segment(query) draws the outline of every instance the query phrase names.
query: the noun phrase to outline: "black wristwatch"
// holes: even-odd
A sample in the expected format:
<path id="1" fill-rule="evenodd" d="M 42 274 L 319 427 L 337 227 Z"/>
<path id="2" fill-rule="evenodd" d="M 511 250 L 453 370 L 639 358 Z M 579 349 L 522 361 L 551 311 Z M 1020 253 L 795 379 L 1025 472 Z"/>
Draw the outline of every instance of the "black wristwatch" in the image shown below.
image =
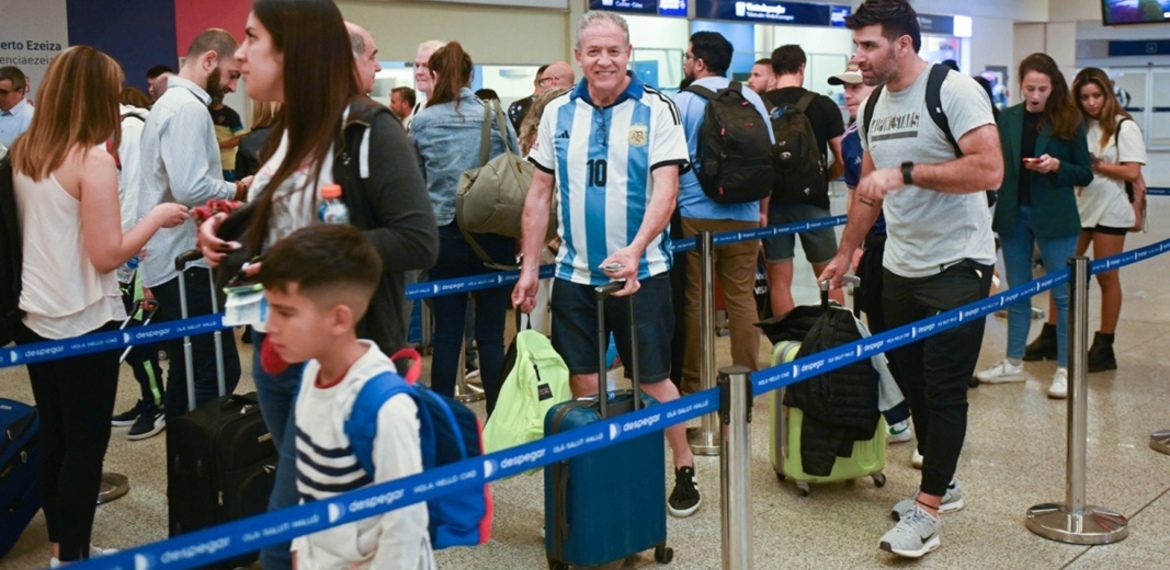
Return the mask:
<path id="1" fill-rule="evenodd" d="M 908 186 L 913 184 L 912 176 L 912 172 L 915 164 L 911 161 L 906 161 L 901 164 L 902 179 L 904 184 Z"/>

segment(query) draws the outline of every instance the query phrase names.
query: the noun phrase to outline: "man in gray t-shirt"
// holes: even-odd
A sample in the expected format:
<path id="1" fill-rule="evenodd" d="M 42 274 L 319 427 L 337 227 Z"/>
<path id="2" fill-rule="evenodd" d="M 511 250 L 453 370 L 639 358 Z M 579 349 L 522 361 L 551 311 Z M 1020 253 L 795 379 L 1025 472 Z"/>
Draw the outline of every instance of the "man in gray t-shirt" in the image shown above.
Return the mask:
<path id="1" fill-rule="evenodd" d="M 916 14 L 906 0 L 866 0 L 847 21 L 858 49 L 855 57 L 867 85 L 886 85 L 878 97 L 871 122 L 860 126 L 864 148 L 861 179 L 838 254 L 820 276 L 838 286 L 840 277 L 848 272 L 852 256 L 880 212 L 885 211 L 888 235 L 883 266 L 883 304 L 889 328 L 895 328 L 987 297 L 995 259 L 993 238 L 984 190 L 999 187 L 1004 172 L 997 128 L 986 95 L 973 80 L 951 71 L 941 88 L 942 108 L 962 152 L 961 159 L 927 111 L 925 99 L 930 66 L 917 54 L 922 43 Z M 900 522 L 880 539 L 881 549 L 915 559 L 939 547 L 939 515 L 963 507 L 962 490 L 954 476 L 967 425 L 967 384 L 976 367 L 984 326 L 981 318 L 889 352 L 891 368 L 910 405 L 923 472 L 919 492 L 895 505 L 892 513 Z"/>

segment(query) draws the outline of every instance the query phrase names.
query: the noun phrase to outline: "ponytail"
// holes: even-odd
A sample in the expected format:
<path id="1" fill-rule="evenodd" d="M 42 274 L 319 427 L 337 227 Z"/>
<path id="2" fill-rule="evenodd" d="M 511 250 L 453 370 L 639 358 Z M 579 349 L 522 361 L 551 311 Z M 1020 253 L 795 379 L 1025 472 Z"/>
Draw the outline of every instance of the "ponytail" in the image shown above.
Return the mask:
<path id="1" fill-rule="evenodd" d="M 457 112 L 461 89 L 470 86 L 473 67 L 472 61 L 459 42 L 451 41 L 434 52 L 429 59 L 428 66 L 434 78 L 432 95 L 427 102 L 427 107 L 449 102 L 455 102 Z"/>

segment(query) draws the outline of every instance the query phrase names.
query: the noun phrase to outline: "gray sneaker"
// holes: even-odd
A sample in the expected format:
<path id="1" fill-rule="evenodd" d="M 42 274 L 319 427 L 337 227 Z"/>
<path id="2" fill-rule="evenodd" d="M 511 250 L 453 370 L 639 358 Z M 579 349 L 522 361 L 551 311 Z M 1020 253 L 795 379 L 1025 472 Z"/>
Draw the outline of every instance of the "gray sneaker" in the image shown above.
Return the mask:
<path id="1" fill-rule="evenodd" d="M 939 519 L 929 514 L 915 504 L 891 530 L 884 534 L 879 545 L 881 549 L 903 557 L 912 558 L 920 558 L 926 554 L 935 550 L 940 546 L 939 531 Z"/>
<path id="2" fill-rule="evenodd" d="M 965 505 L 961 486 L 957 480 L 952 480 L 943 497 L 938 510 L 939 514 L 954 512 L 962 509 Z M 908 513 L 915 509 L 918 492 L 916 492 L 910 497 L 902 500 L 895 504 L 891 511 L 891 517 L 896 521 L 900 520 Z"/>

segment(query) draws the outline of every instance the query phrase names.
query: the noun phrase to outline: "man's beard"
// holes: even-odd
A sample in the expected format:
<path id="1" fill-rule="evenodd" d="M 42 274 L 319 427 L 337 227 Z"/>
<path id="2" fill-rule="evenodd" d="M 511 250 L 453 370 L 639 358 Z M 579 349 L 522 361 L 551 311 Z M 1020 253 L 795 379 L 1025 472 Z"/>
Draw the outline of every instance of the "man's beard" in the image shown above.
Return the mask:
<path id="1" fill-rule="evenodd" d="M 217 99 L 222 98 L 225 94 L 223 87 L 221 83 L 222 74 L 220 69 L 217 66 L 208 77 L 206 91 L 212 99 Z"/>

